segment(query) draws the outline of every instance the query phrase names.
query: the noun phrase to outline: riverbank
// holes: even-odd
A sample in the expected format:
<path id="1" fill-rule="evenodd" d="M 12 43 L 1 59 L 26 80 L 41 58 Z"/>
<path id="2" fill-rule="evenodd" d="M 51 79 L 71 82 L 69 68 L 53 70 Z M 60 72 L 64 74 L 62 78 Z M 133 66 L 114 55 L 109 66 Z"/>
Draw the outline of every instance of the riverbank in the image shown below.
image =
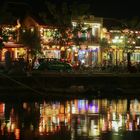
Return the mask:
<path id="1" fill-rule="evenodd" d="M 13 97 L 26 98 L 30 99 L 37 98 L 54 98 L 61 97 L 65 98 L 86 97 L 115 97 L 116 95 L 124 97 L 127 95 L 128 96 L 139 96 L 140 94 L 140 73 L 131 73 L 133 74 L 125 73 L 72 73 L 49 72 L 45 73 L 36 74 L 35 73 L 24 75 L 8 75 L 1 73 L 0 76 L 0 98 Z"/>

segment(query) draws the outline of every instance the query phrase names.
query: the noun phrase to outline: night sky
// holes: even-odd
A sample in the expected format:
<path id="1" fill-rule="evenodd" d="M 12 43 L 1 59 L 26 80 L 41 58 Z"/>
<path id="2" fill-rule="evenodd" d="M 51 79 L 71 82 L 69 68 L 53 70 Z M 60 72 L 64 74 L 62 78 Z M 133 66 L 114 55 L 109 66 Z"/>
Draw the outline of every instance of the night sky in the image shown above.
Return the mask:
<path id="1" fill-rule="evenodd" d="M 69 3 L 76 1 L 80 4 L 81 3 L 89 3 L 90 5 L 90 13 L 96 16 L 102 17 L 119 18 L 119 19 L 126 18 L 124 19 L 129 18 L 127 19 L 134 17 L 140 17 L 140 6 L 137 0 L 50 0 L 54 3 L 60 4 L 59 3 L 63 2 L 61 1 L 67 1 Z M 44 3 L 43 3 L 45 0 L 1 0 L 1 4 L 2 2 L 3 1 L 7 1 L 22 2 L 27 3 L 32 10 L 37 12 L 46 8 L 44 8 Z"/>
<path id="2" fill-rule="evenodd" d="M 120 18 L 118 19 L 127 18 L 131 18 L 136 16 L 140 16 L 140 10 L 138 2 L 135 0 L 90 0 L 93 2 L 90 2 L 95 4 L 92 4 L 91 12 L 92 10 L 94 15 L 95 12 L 95 15 L 103 17 Z"/>

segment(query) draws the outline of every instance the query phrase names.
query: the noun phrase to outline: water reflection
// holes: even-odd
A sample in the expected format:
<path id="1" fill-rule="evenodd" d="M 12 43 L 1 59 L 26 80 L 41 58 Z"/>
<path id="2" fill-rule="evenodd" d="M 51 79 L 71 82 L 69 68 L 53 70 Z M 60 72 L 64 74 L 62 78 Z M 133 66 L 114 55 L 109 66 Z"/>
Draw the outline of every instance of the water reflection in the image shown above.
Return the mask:
<path id="1" fill-rule="evenodd" d="M 24 139 L 22 140 L 41 139 L 48 139 L 53 140 L 61 138 L 66 140 L 87 139 L 109 140 L 109 139 L 113 140 L 120 139 L 132 138 L 137 139 L 140 134 L 140 101 L 136 99 L 130 100 L 124 99 L 112 100 L 114 99 L 107 100 L 109 99 L 96 99 L 90 100 L 82 99 L 84 100 L 77 99 L 72 100 L 64 101 L 51 101 L 35 102 L 13 103 L 0 103 L 0 139 L 10 139 L 17 140 Z"/>

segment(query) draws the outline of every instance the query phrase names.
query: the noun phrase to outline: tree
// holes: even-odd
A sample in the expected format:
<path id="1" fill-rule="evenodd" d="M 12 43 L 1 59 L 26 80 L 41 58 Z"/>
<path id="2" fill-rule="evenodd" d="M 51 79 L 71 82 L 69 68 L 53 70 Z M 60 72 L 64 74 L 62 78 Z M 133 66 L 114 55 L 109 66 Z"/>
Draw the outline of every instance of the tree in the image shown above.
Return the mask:
<path id="1" fill-rule="evenodd" d="M 109 44 L 107 38 L 101 38 L 99 42 L 100 46 L 101 58 L 102 61 L 102 54 L 104 51 L 108 51 L 109 47 Z"/>
<path id="2" fill-rule="evenodd" d="M 11 61 L 12 59 L 11 58 L 10 51 L 7 50 L 5 53 L 5 61 L 6 71 L 8 71 L 11 67 L 11 63 L 12 65 Z"/>
<path id="3" fill-rule="evenodd" d="M 1 51 L 4 46 L 3 42 L 3 38 L 1 36 L 0 39 L 0 49 Z"/>
<path id="4" fill-rule="evenodd" d="M 74 1 L 72 2 L 64 1 L 66 2 L 61 1 L 63 2 L 58 1 L 58 4 L 56 1 L 55 3 L 51 0 L 46 0 L 45 3 L 48 10 L 51 16 L 51 20 L 55 21 L 56 24 L 61 26 L 66 27 L 71 25 L 71 19 L 76 16 L 76 17 L 78 16 L 82 16 L 86 14 L 87 15 L 89 8 L 89 4 L 85 3 L 80 3 L 79 5 L 79 3 Z"/>
<path id="5" fill-rule="evenodd" d="M 124 19 L 120 21 L 126 25 L 125 28 L 129 29 L 130 30 L 139 30 L 140 28 L 140 18 L 136 16 L 134 17 L 133 17 L 130 19 Z"/>
<path id="6" fill-rule="evenodd" d="M 104 50 L 109 48 L 109 44 L 107 38 L 101 38 L 99 44 L 100 42 L 100 45 L 102 48 Z"/>
<path id="7" fill-rule="evenodd" d="M 124 33 L 124 38 L 125 36 L 124 40 L 125 38 L 124 43 L 125 43 L 124 48 L 124 52 L 127 53 L 127 64 L 128 70 L 131 66 L 131 55 L 135 48 L 137 40 L 138 40 L 136 33 L 129 30 L 125 30 Z"/>
<path id="8" fill-rule="evenodd" d="M 0 25 L 4 24 L 8 24 L 6 23 L 10 24 L 14 23 L 16 20 L 16 18 L 11 11 L 8 11 L 8 6 L 7 2 L 6 2 L 2 4 L 0 8 Z"/>
<path id="9" fill-rule="evenodd" d="M 28 53 L 31 54 L 31 57 L 35 57 L 36 55 L 37 54 L 41 52 L 41 41 L 40 36 L 37 30 L 38 29 L 29 29 L 25 28 L 25 29 L 22 28 L 20 32 L 20 41 L 18 41 L 24 45 L 24 46 L 28 47 Z"/>

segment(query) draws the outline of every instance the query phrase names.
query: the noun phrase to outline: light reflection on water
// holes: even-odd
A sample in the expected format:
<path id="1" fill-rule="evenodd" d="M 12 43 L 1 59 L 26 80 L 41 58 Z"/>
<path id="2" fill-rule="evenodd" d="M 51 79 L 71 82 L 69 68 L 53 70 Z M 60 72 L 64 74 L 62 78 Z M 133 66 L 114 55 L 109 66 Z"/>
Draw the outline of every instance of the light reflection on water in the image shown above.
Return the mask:
<path id="1" fill-rule="evenodd" d="M 105 99 L 89 99 L 91 100 L 83 99 L 72 99 L 74 100 L 62 101 L 49 101 L 35 102 L 13 103 L 6 103 L 0 102 L 0 139 L 17 139 L 17 140 L 21 139 L 25 140 L 26 139 L 48 139 L 53 140 L 57 139 L 68 140 L 76 140 L 80 139 L 89 140 L 93 139 L 96 140 L 114 140 L 119 139 L 117 140 L 127 139 L 131 138 L 136 139 L 140 136 L 140 101 L 135 99 L 130 100 L 124 99 L 116 99 L 118 100 L 110 99 L 111 100 Z"/>

